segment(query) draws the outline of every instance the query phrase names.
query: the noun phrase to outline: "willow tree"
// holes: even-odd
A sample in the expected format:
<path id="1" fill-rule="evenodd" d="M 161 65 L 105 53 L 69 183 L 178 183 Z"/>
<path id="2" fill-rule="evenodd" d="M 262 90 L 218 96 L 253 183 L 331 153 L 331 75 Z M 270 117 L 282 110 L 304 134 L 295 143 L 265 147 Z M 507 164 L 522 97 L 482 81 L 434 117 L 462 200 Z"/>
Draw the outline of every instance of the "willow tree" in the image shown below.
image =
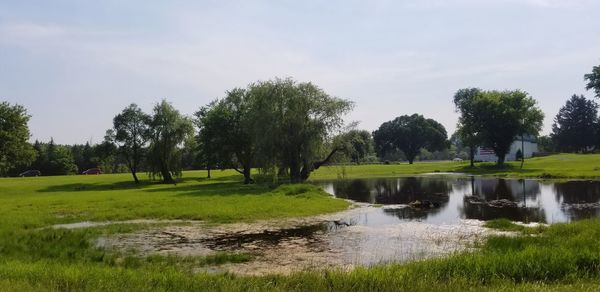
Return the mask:
<path id="1" fill-rule="evenodd" d="M 199 129 L 198 138 L 201 147 L 200 151 L 203 159 L 209 169 L 214 165 L 218 165 L 220 169 L 230 168 L 234 169 L 244 176 L 244 183 L 247 184 L 254 182 L 251 176 L 251 170 L 255 165 L 255 151 L 252 124 L 250 118 L 249 111 L 251 107 L 250 102 L 245 89 L 237 88 L 227 92 L 226 97 L 211 103 L 195 113 L 196 119 L 196 123 Z"/>
<path id="2" fill-rule="evenodd" d="M 312 171 L 329 162 L 333 155 L 343 149 L 337 146 L 327 147 L 333 133 L 343 125 L 342 116 L 351 110 L 353 105 L 350 101 L 330 96 L 320 88 L 311 83 L 299 83 L 289 78 L 255 83 L 250 85 L 247 92 L 251 107 L 249 115 L 252 125 L 254 141 L 256 143 L 257 157 L 262 167 L 267 170 L 277 169 L 279 173 L 287 173 L 292 183 L 305 181 Z"/>
<path id="3" fill-rule="evenodd" d="M 150 141 L 148 159 L 149 170 L 151 177 L 159 176 L 166 183 L 174 183 L 174 177 L 181 177 L 181 158 L 182 152 L 181 147 L 188 136 L 193 133 L 193 126 L 191 120 L 181 114 L 169 103 L 165 100 L 163 100 L 155 106 L 153 110 L 153 115 L 150 124 Z"/>
<path id="4" fill-rule="evenodd" d="M 113 128 L 107 131 L 105 139 L 108 141 L 116 144 L 119 152 L 124 158 L 136 184 L 140 182 L 136 174 L 143 157 L 143 151 L 150 137 L 150 123 L 151 117 L 145 113 L 135 104 L 132 104 L 127 107 L 119 114 L 114 117 L 113 122 Z"/>

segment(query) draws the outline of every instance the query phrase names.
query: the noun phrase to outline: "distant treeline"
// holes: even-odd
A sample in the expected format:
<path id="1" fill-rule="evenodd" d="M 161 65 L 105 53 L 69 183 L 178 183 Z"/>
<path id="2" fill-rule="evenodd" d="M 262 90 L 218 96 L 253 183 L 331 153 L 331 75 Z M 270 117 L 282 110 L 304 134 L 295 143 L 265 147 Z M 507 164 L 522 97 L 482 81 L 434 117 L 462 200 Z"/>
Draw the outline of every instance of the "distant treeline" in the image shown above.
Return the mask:
<path id="1" fill-rule="evenodd" d="M 418 114 L 403 115 L 384 123 L 373 132 L 357 129 L 357 124 L 344 125 L 343 116 L 354 107 L 351 101 L 331 96 L 312 83 L 301 83 L 288 78 L 257 82 L 227 91 L 224 97 L 201 107 L 192 117 L 184 116 L 166 100 L 157 103 L 151 113 L 145 113 L 133 103 L 113 118 L 113 128 L 108 130 L 103 143 L 78 145 L 56 145 L 54 141 L 29 143 L 30 133 L 27 125 L 30 117 L 23 106 L 0 102 L 0 176 L 17 175 L 23 170 L 36 169 L 44 175 L 58 175 L 80 173 L 89 168 L 101 168 L 105 173 L 130 172 L 137 183 L 137 172 L 147 172 L 154 178 L 170 183 L 185 169 L 209 169 L 230 169 L 235 169 L 243 175 L 245 183 L 253 183 L 251 169 L 259 169 L 262 176 L 277 180 L 300 182 L 306 180 L 314 170 L 325 164 L 340 163 L 365 163 L 395 161 L 444 160 L 458 157 L 472 161 L 476 147 L 482 146 L 494 149 L 500 165 L 515 138 L 523 134 L 537 135 L 541 128 L 544 115 L 530 95 L 522 90 L 482 90 L 478 88 L 459 89 L 452 98 L 460 118 L 457 130 L 449 139 L 445 128 L 438 122 Z M 600 122 L 597 103 L 580 95 L 573 95 L 555 117 L 551 136 L 538 137 L 540 152 L 593 152 L 600 144 Z M 585 75 L 586 89 L 591 90 L 600 98 L 600 66 L 595 66 L 590 74 Z"/>

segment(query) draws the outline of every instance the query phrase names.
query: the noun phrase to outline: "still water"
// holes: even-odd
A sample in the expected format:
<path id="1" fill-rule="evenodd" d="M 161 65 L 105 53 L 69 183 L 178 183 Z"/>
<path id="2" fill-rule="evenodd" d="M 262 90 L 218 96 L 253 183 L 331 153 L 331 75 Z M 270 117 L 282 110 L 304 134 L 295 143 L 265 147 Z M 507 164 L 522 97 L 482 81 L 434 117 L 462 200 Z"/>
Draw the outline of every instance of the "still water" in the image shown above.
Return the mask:
<path id="1" fill-rule="evenodd" d="M 400 221 L 418 221 L 436 224 L 450 224 L 466 219 L 489 220 L 499 218 L 506 218 L 514 221 L 551 223 L 566 222 L 600 216 L 600 181 L 573 181 L 559 182 L 524 179 L 506 179 L 445 175 L 441 176 L 423 175 L 423 176 L 377 179 L 336 180 L 316 182 L 328 192 L 338 197 L 360 202 L 384 205 L 379 212 L 371 213 L 369 218 L 363 218 L 360 223 L 370 225 Z M 410 208 L 405 206 L 414 201 L 435 203 L 436 207 L 426 208 Z M 511 207 L 493 207 L 490 203 L 496 200 L 510 201 L 517 204 Z"/>

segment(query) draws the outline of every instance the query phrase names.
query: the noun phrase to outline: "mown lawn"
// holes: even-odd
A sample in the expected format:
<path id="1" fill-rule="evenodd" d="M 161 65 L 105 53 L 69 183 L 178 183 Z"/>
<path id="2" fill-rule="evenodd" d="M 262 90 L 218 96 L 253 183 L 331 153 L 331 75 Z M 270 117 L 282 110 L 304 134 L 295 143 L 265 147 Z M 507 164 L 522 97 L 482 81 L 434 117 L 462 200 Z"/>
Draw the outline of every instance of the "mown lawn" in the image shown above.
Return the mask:
<path id="1" fill-rule="evenodd" d="M 315 291 L 332 290 L 350 291 L 385 290 L 389 291 L 474 290 L 599 290 L 600 283 L 600 220 L 589 220 L 568 224 L 558 224 L 545 229 L 530 229 L 513 226 L 507 221 L 491 222 L 489 226 L 524 233 L 518 237 L 492 237 L 477 252 L 458 254 L 448 258 L 362 268 L 349 272 L 335 270 L 302 272 L 287 276 L 244 277 L 226 274 L 194 273 L 195 266 L 252 260 L 250 256 L 242 254 L 219 254 L 211 258 L 139 257 L 133 254 L 106 251 L 95 247 L 93 240 L 102 235 L 120 232 L 130 232 L 146 226 L 124 224 L 72 230 L 44 228 L 53 224 L 87 221 L 122 220 L 144 218 L 167 219 L 192 219 L 215 223 L 272 219 L 311 215 L 342 210 L 348 207 L 348 202 L 331 198 L 318 188 L 309 185 L 281 186 L 262 184 L 245 186 L 240 183 L 241 177 L 231 171 L 213 171 L 213 179 L 207 180 L 203 171 L 185 172 L 182 181 L 175 185 L 165 185 L 148 182 L 135 186 L 127 174 L 92 176 L 76 176 L 0 179 L 0 291 L 55 290 L 137 291 L 144 290 L 180 291 L 185 290 Z M 600 177 L 600 155 L 558 155 L 527 160 L 522 171 L 515 162 L 505 169 L 498 169 L 489 164 L 478 164 L 476 168 L 468 168 L 468 163 L 442 162 L 390 165 L 369 165 L 321 168 L 312 176 L 312 180 L 366 177 L 385 177 L 428 172 L 466 172 L 490 175 L 524 177 L 596 178 Z"/>
<path id="2" fill-rule="evenodd" d="M 600 154 L 560 154 L 551 156 L 526 159 L 522 169 L 519 162 L 509 162 L 503 167 L 499 168 L 493 163 L 476 163 L 475 167 L 471 168 L 468 161 L 459 162 L 447 161 L 425 162 L 416 162 L 412 165 L 406 163 L 383 165 L 385 164 L 332 166 L 322 167 L 313 174 L 312 180 L 344 178 L 379 177 L 391 177 L 403 175 L 439 172 L 451 172 L 519 178 L 523 177 L 534 178 L 565 178 L 600 179 Z"/>

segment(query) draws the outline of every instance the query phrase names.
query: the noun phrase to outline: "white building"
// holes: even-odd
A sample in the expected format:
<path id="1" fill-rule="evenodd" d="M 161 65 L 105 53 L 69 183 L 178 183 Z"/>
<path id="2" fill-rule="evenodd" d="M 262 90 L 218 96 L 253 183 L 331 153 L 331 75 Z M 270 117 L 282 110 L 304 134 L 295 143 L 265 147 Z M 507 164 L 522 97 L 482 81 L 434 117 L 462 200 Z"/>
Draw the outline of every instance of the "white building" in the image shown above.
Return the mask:
<path id="1" fill-rule="evenodd" d="M 505 157 L 505 161 L 517 160 L 517 152 L 523 148 L 523 153 L 525 158 L 529 158 L 533 156 L 534 153 L 538 152 L 538 148 L 537 141 L 535 137 L 530 135 L 524 135 L 524 137 L 518 136 L 512 144 L 509 151 Z M 474 160 L 477 161 L 496 162 L 498 158 L 497 157 L 492 149 L 483 147 L 478 147 L 475 152 Z"/>

